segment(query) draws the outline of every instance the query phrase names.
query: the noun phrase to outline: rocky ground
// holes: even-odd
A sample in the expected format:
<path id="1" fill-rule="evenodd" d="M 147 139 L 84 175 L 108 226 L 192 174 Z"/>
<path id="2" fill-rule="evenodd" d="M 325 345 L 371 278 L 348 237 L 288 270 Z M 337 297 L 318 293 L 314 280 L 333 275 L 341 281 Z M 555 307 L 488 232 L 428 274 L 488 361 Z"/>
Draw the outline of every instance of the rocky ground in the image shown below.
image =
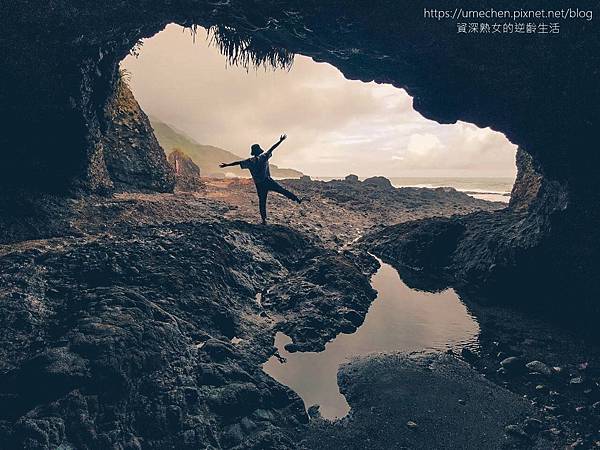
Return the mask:
<path id="1" fill-rule="evenodd" d="M 476 199 L 450 188 L 427 189 L 417 188 L 394 188 L 386 178 L 375 177 L 360 183 L 352 177 L 348 180 L 335 180 L 330 182 L 301 180 L 286 180 L 285 185 L 300 197 L 310 200 L 298 207 L 279 195 L 271 193 L 269 197 L 270 222 L 282 223 L 308 234 L 318 236 L 321 240 L 334 247 L 342 246 L 360 237 L 367 229 L 371 232 L 379 227 L 431 217 L 440 216 L 462 215 L 481 210 L 489 211 L 505 208 L 505 204 L 488 202 Z M 226 200 L 234 208 L 226 213 L 226 217 L 259 222 L 258 205 L 252 181 L 247 179 L 219 180 L 206 179 L 206 194 L 209 198 Z"/>
<path id="2" fill-rule="evenodd" d="M 375 225 L 390 225 L 415 219 L 497 209 L 504 205 L 484 202 L 449 189 L 395 189 L 379 178 L 368 182 L 340 181 L 327 183 L 296 180 L 284 183 L 308 201 L 299 206 L 273 193 L 270 199 L 271 225 L 258 225 L 257 201 L 250 180 L 206 180 L 200 192 L 169 194 L 119 194 L 111 198 L 16 197 L 2 202 L 2 208 L 20 214 L 2 214 L 0 241 L 0 403 L 0 448 L 291 448 L 333 435 L 321 421 L 310 421 L 298 396 L 263 373 L 259 366 L 274 352 L 273 336 L 279 329 L 292 338 L 291 351 L 320 349 L 340 331 L 350 332 L 360 325 L 375 294 L 368 281 L 377 264 L 361 247 L 350 244 Z M 518 443 L 552 439 L 562 443 L 579 435 L 586 446 L 594 439 L 587 419 L 578 422 L 572 417 L 593 417 L 598 388 L 594 365 L 581 345 L 566 365 L 561 352 L 553 358 L 539 352 L 554 342 L 551 334 L 525 348 L 518 333 L 482 320 L 482 352 L 464 357 L 495 382 L 493 389 L 509 406 L 515 398 L 515 428 L 495 430 L 493 436 L 508 434 L 522 437 L 523 419 L 537 417 L 541 403 L 556 423 L 541 417 L 541 433 Z M 462 386 L 458 372 L 479 389 L 491 385 L 453 357 L 456 361 L 433 368 L 438 384 L 449 378 Z M 348 399 L 355 410 L 345 425 L 356 431 L 342 434 L 355 437 L 359 430 L 386 430 L 352 394 Z M 345 393 L 353 393 L 361 384 L 377 391 L 375 361 L 356 368 L 355 373 L 366 381 L 357 384 L 352 376 L 340 379 Z M 521 365 L 534 357 L 563 368 L 537 384 L 539 368 L 524 370 Z M 536 404 L 517 399 L 502 384 L 518 395 L 534 388 Z M 497 373 L 498 361 L 514 354 L 523 357 Z M 413 362 L 394 362 L 412 380 Z M 395 420 L 401 395 L 389 407 L 389 422 Z M 478 419 L 468 414 L 464 427 Z M 576 348 L 574 337 L 564 338 Z M 482 310 L 482 318 L 495 317 Z"/>
<path id="3" fill-rule="evenodd" d="M 348 419 L 332 423 L 327 421 L 315 419 L 305 442 L 306 448 L 317 449 L 346 448 L 355 449 L 493 449 L 521 447 L 515 423 L 523 423 L 529 427 L 538 425 L 537 413 L 527 400 L 490 382 L 475 372 L 463 361 L 450 355 L 420 354 L 398 355 L 378 355 L 354 361 L 342 367 L 338 379 L 343 392 L 352 407 L 353 413 Z M 543 438 L 530 441 L 530 448 L 545 449 L 553 448 L 551 441 Z"/>

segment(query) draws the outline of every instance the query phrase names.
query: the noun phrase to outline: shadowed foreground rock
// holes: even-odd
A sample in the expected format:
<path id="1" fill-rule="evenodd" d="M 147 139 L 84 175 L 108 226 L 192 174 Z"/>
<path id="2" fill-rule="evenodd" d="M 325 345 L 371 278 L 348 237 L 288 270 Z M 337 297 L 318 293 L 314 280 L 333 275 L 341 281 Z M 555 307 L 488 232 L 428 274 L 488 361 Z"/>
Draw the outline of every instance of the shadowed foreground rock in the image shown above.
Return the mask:
<path id="1" fill-rule="evenodd" d="M 303 444 L 306 449 L 329 449 L 336 448 L 361 449 L 477 449 L 528 448 L 544 449 L 551 448 L 551 443 L 523 431 L 528 418 L 534 418 L 536 413 L 528 401 L 490 382 L 471 370 L 467 364 L 452 356 L 444 355 L 399 355 L 385 355 L 358 360 L 343 366 L 338 375 L 338 382 L 351 407 L 350 417 L 344 421 L 333 423 L 322 421 L 313 424 Z"/>
<path id="2" fill-rule="evenodd" d="M 126 193 L 112 196 L 69 198 L 48 196 L 21 199 L 20 216 L 2 217 L 0 261 L 0 449 L 53 449 L 60 445 L 69 448 L 295 448 L 306 433 L 304 406 L 296 395 L 264 375 L 259 366 L 274 352 L 273 336 L 280 329 L 293 338 L 292 350 L 313 351 L 321 348 L 338 332 L 347 332 L 361 323 L 374 295 L 367 278 L 375 269 L 375 260 L 360 249 L 348 244 L 375 223 L 386 223 L 500 207 L 451 190 L 379 187 L 354 181 L 312 182 L 305 180 L 283 182 L 312 200 L 299 206 L 274 195 L 272 225 L 265 227 L 247 223 L 258 219 L 252 180 L 207 180 L 203 193 L 150 194 Z M 520 394 L 529 396 L 553 420 L 543 429 L 561 433 L 552 444 L 575 442 L 578 432 L 590 444 L 597 440 L 598 423 L 591 414 L 598 400 L 597 357 L 569 335 L 558 342 L 556 328 L 538 328 L 507 311 L 481 324 L 486 348 L 471 358 L 478 369 Z M 348 446 L 376 437 L 386 450 L 400 438 L 376 410 L 384 404 L 391 414 L 401 414 L 405 397 L 396 394 L 398 365 L 381 363 L 373 372 L 381 382 L 344 371 L 343 388 L 350 394 L 358 421 L 342 431 L 325 426 L 323 443 L 337 442 L 340 437 L 356 438 Z M 496 373 L 501 361 L 516 354 L 513 348 L 526 350 L 524 361 L 540 360 L 551 366 L 563 366 L 561 381 L 543 380 L 549 391 L 538 392 L 536 374 L 507 379 Z M 424 375 L 426 381 L 438 381 L 453 371 Z M 427 421 L 411 416 L 417 427 L 410 432 L 422 430 Z M 548 354 L 542 351 L 550 341 L 561 351 Z M 415 383 L 414 399 L 429 387 Z M 364 390 L 374 401 L 354 395 Z M 477 317 L 480 322 L 487 316 L 479 307 Z M 517 397 L 515 414 L 523 402 Z M 456 383 L 444 379 L 447 386 L 454 388 Z"/>
<path id="3" fill-rule="evenodd" d="M 349 309 L 363 317 L 373 296 L 367 277 L 350 260 L 285 227 L 264 227 L 225 221 L 221 223 L 183 223 L 129 228 L 118 233 L 30 242 L 3 248 L 0 263 L 1 300 L 0 314 L 0 448 L 51 449 L 60 445 L 78 448 L 196 448 L 206 446 L 230 448 L 243 443 L 245 448 L 293 448 L 291 433 L 307 419 L 302 401 L 293 392 L 266 376 L 259 367 L 272 353 L 275 328 L 293 323 L 298 332 L 291 334 L 307 348 L 323 347 L 324 342 L 345 325 L 336 319 Z M 316 259 L 328 260 L 326 292 L 331 303 L 309 304 L 302 290 L 291 292 L 272 319 L 268 303 L 263 309 L 255 300 L 255 294 L 274 284 L 296 283 L 321 289 L 326 274 L 312 269 Z"/>

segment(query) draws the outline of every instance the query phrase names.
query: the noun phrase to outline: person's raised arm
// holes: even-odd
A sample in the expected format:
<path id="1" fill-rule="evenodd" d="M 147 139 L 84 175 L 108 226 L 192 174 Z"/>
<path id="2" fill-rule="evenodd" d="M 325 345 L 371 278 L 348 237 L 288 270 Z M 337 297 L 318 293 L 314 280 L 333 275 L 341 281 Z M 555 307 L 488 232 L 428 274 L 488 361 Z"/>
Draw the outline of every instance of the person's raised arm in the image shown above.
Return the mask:
<path id="1" fill-rule="evenodd" d="M 222 163 L 218 166 L 222 168 L 238 165 L 239 165 L 243 162 L 241 161 L 233 161 L 235 162 L 227 163 Z"/>
<path id="2" fill-rule="evenodd" d="M 285 135 L 284 133 L 282 136 L 281 134 L 279 141 L 274 144 L 266 153 L 270 156 L 272 154 L 273 150 L 277 148 L 287 137 L 286 133 Z"/>

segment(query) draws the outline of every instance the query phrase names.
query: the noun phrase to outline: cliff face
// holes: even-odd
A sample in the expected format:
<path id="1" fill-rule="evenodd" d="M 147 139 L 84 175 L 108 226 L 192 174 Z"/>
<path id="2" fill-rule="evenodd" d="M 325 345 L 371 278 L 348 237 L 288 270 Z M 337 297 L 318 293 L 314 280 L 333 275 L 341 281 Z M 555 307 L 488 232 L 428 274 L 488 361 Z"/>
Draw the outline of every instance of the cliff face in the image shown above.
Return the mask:
<path id="1" fill-rule="evenodd" d="M 545 181 L 543 176 L 535 165 L 535 163 L 531 155 L 519 148 L 516 155 L 516 164 L 518 168 L 517 176 L 511 194 L 511 198 L 509 204 L 512 209 L 517 210 L 527 210 L 539 195 L 542 185 Z"/>
<path id="2" fill-rule="evenodd" d="M 102 137 L 103 155 L 110 179 L 117 190 L 143 190 L 163 192 L 172 192 L 175 184 L 175 178 L 172 167 L 168 164 L 163 150 L 154 136 L 152 127 L 147 116 L 141 109 L 125 82 L 120 80 L 114 98 L 108 103 L 105 114 L 107 122 L 107 128 Z"/>
<path id="3" fill-rule="evenodd" d="M 234 0 L 219 3 L 190 0 L 142 2 L 115 0 L 100 3 L 34 0 L 2 7 L 3 38 L 0 44 L 7 61 L 0 66 L 0 102 L 6 106 L 0 113 L 7 130 L 0 138 L 0 147 L 12 150 L 2 165 L 2 183 L 10 187 L 20 185 L 31 189 L 56 190 L 81 189 L 101 191 L 111 185 L 104 158 L 102 135 L 110 126 L 103 112 L 116 87 L 118 63 L 141 38 L 152 36 L 170 22 L 216 27 L 218 44 L 229 57 L 242 62 L 255 61 L 286 65 L 291 53 L 300 53 L 335 65 L 347 78 L 390 83 L 414 96 L 414 109 L 442 124 L 462 120 L 499 130 L 531 157 L 529 163 L 546 181 L 523 174 L 515 198 L 537 198 L 526 209 L 518 199 L 502 215 L 471 218 L 470 238 L 457 243 L 454 260 L 458 277 L 486 282 L 502 267 L 512 267 L 507 273 L 532 276 L 528 284 L 543 283 L 549 273 L 566 293 L 572 284 L 585 289 L 577 295 L 579 304 L 594 305 L 597 280 L 596 259 L 600 241 L 598 229 L 600 194 L 596 185 L 599 157 L 595 147 L 599 120 L 600 90 L 596 77 L 600 66 L 600 37 L 598 21 L 564 20 L 560 35 L 498 34 L 478 37 L 456 33 L 456 22 L 422 17 L 425 8 L 450 9 L 464 6 L 454 1 L 351 2 L 287 0 L 283 2 Z M 522 2 L 505 1 L 504 9 L 522 9 Z M 545 1 L 528 2 L 528 9 L 545 9 Z M 552 5 L 558 9 L 573 6 L 562 0 Z M 484 0 L 478 8 L 497 6 Z M 534 272 L 521 266 L 535 262 Z M 540 185 L 536 196 L 526 196 Z"/>

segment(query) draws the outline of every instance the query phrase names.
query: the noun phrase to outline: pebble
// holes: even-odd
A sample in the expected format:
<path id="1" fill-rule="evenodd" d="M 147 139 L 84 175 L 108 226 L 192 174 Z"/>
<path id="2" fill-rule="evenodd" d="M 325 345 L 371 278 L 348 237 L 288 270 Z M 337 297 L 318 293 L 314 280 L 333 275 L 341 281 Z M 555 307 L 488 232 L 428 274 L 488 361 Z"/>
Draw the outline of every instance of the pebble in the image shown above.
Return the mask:
<path id="1" fill-rule="evenodd" d="M 567 448 L 575 448 L 582 447 L 584 444 L 584 442 L 582 438 L 578 438 L 577 440 L 570 444 L 569 445 Z"/>
<path id="2" fill-rule="evenodd" d="M 521 358 L 517 357 L 509 357 L 502 360 L 500 364 L 506 370 L 508 374 L 515 374 L 522 371 L 525 366 L 524 362 Z"/>
<path id="3" fill-rule="evenodd" d="M 562 398 L 562 396 L 559 392 L 555 391 L 550 391 L 549 393 L 550 397 L 557 400 Z"/>
<path id="4" fill-rule="evenodd" d="M 309 417 L 313 418 L 311 419 L 316 419 L 321 417 L 320 409 L 320 405 L 316 404 L 309 407 L 307 412 L 308 412 Z"/>
<path id="5" fill-rule="evenodd" d="M 535 360 L 526 364 L 527 369 L 531 371 L 540 373 L 544 375 L 548 376 L 552 375 L 553 371 L 552 370 L 549 366 L 542 362 L 537 360 Z"/>
<path id="6" fill-rule="evenodd" d="M 580 377 L 575 377 L 570 379 L 569 384 L 572 385 L 579 385 L 583 384 L 584 381 L 582 377 L 578 376 Z"/>

